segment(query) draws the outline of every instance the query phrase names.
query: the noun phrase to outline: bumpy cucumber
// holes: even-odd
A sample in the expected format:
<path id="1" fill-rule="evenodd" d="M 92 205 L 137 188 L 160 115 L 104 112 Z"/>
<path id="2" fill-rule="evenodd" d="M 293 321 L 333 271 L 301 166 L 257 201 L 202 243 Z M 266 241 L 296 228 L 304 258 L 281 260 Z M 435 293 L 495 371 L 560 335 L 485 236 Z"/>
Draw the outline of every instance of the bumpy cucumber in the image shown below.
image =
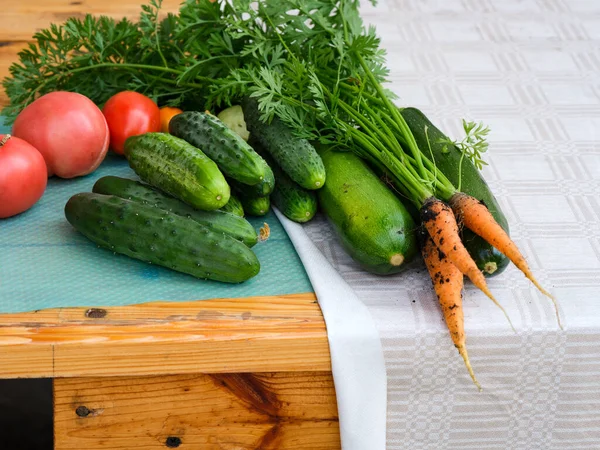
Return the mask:
<path id="1" fill-rule="evenodd" d="M 260 265 L 256 255 L 243 243 L 222 233 L 217 233 L 191 219 L 173 214 L 161 209 L 113 196 L 93 193 L 81 193 L 71 197 L 65 207 L 66 218 L 77 230 L 97 244 L 114 252 L 201 278 L 231 283 L 238 283 L 249 279 L 259 273 Z"/>
<path id="2" fill-rule="evenodd" d="M 244 211 L 247 215 L 254 216 L 263 216 L 267 214 L 270 208 L 270 196 L 256 196 L 252 194 L 248 193 L 244 191 L 236 191 L 236 194 L 240 200 L 242 204 Z"/>
<path id="3" fill-rule="evenodd" d="M 381 275 L 396 273 L 404 269 L 405 263 L 411 260 L 418 252 L 415 223 L 409 212 L 400 201 L 368 167 L 362 160 L 350 152 L 337 152 L 330 149 L 324 149 L 320 152 L 327 171 L 327 184 L 317 192 L 320 206 L 333 226 L 344 248 L 355 261 L 359 263 L 364 270 Z"/>
<path id="4" fill-rule="evenodd" d="M 197 210 L 172 197 L 168 196 L 157 190 L 134 180 L 110 176 L 106 176 L 99 179 L 95 184 L 92 191 L 99 194 L 114 195 L 126 199 L 156 207 L 194 220 L 215 232 L 224 233 L 238 240 L 251 247 L 257 243 L 258 237 L 254 227 L 242 217 L 221 210 L 209 211 Z"/>
<path id="5" fill-rule="evenodd" d="M 447 138 L 437 127 L 436 128 L 420 110 L 413 108 L 407 108 L 400 111 L 411 130 L 420 149 L 427 157 L 431 158 L 430 144 L 436 166 L 454 185 L 458 187 L 460 162 L 462 155 L 459 149 L 452 145 L 447 146 L 439 141 Z M 461 191 L 483 201 L 499 225 L 508 233 L 509 229 L 508 222 L 501 209 L 496 199 L 480 172 L 467 158 L 463 158 L 461 170 L 462 174 Z M 471 256 L 486 276 L 494 276 L 502 272 L 509 265 L 509 260 L 490 244 L 469 230 L 463 227 L 462 232 L 462 239 Z"/>
<path id="6" fill-rule="evenodd" d="M 237 196 L 233 194 L 231 194 L 230 198 L 228 203 L 221 208 L 220 211 L 226 212 L 240 217 L 244 217 L 244 212 L 243 207 L 241 202 Z"/>
<path id="7" fill-rule="evenodd" d="M 247 126 L 251 134 L 250 142 L 258 142 L 273 158 L 290 178 L 306 189 L 314 190 L 322 188 L 326 181 L 326 173 L 321 158 L 312 145 L 305 139 L 301 139 L 293 135 L 292 130 L 278 119 L 274 118 L 270 125 L 261 121 L 256 101 L 252 99 L 246 99 L 243 104 L 244 116 Z"/>
<path id="8" fill-rule="evenodd" d="M 205 210 L 212 210 L 219 209 L 228 202 L 230 194 L 230 188 L 216 164 L 201 151 L 185 141 L 169 134 L 159 133 L 147 133 L 142 135 L 130 137 L 126 140 L 124 152 L 132 168 L 141 179 L 146 182 L 198 209 Z"/>
<path id="9" fill-rule="evenodd" d="M 275 175 L 275 188 L 271 196 L 271 202 L 288 218 L 293 221 L 300 223 L 304 223 L 310 221 L 316 213 L 317 209 L 317 196 L 315 191 L 304 189 L 288 177 L 278 165 L 268 156 L 264 155 L 264 158 L 271 167 Z"/>
<path id="10" fill-rule="evenodd" d="M 243 192 L 250 196 L 262 197 L 270 195 L 273 191 L 275 184 L 275 178 L 271 167 L 264 161 L 265 169 L 265 178 L 259 183 L 252 186 L 247 185 L 233 179 L 226 179 L 234 191 L 239 192 Z"/>
<path id="11" fill-rule="evenodd" d="M 255 185 L 261 182 L 265 176 L 265 165 L 263 159 L 237 134 L 226 126 L 223 122 L 213 115 L 196 111 L 187 111 L 172 118 L 169 124 L 169 130 L 171 134 L 183 139 L 194 146 L 201 149 L 213 160 L 227 177 L 248 185 Z"/>

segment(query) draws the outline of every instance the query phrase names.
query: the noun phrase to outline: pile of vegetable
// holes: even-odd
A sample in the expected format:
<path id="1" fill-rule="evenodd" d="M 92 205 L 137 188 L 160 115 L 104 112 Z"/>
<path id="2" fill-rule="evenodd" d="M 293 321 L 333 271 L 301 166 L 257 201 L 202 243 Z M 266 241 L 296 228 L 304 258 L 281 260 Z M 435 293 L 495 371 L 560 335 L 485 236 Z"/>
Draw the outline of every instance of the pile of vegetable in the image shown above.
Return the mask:
<path id="1" fill-rule="evenodd" d="M 124 156 L 145 185 L 123 180 L 100 180 L 91 194 L 79 194 L 70 200 L 66 210 L 68 220 L 89 238 L 119 252 L 201 277 L 237 282 L 255 275 L 259 268 L 249 249 L 247 224 L 232 225 L 233 212 L 264 215 L 272 203 L 291 220 L 305 222 L 314 218 L 318 205 L 331 222 L 347 252 L 366 270 L 381 275 L 401 272 L 420 251 L 430 275 L 454 343 L 478 387 L 466 350 L 462 303 L 463 279 L 465 275 L 506 314 L 487 286 L 486 277 L 498 275 L 511 260 L 540 291 L 554 300 L 536 281 L 523 256 L 509 237 L 507 220 L 481 174 L 488 130 L 484 125 L 464 121 L 465 139 L 454 143 L 416 109 L 396 107 L 393 94 L 384 88 L 386 79 L 385 54 L 373 28 L 365 29 L 359 14 L 357 0 L 289 0 L 231 1 L 186 0 L 178 13 L 159 20 L 160 0 L 153 0 L 142 9 L 138 23 L 88 16 L 82 20 L 74 18 L 35 35 L 36 44 L 21 52 L 4 84 L 12 104 L 4 111 L 17 125 L 22 114 L 55 91 L 74 91 L 102 106 L 110 132 L 110 148 Z M 127 111 L 140 103 L 130 98 L 139 95 L 153 104 L 153 114 L 137 115 Z M 100 151 L 82 167 L 63 172 L 70 176 L 95 169 Z M 60 173 L 46 158 L 50 173 Z"/>

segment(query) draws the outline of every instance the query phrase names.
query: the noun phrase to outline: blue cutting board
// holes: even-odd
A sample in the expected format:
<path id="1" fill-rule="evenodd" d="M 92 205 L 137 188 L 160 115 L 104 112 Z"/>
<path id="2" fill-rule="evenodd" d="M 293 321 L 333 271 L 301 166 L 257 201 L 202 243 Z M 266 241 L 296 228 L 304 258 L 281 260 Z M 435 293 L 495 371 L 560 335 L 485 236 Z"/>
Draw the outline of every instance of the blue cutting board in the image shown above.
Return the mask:
<path id="1" fill-rule="evenodd" d="M 102 249 L 74 230 L 64 217 L 64 205 L 74 193 L 90 191 L 97 178 L 108 175 L 137 178 L 124 159 L 111 153 L 96 172 L 87 176 L 71 180 L 65 180 L 54 177 L 49 180 L 47 189 L 41 200 L 30 210 L 12 218 L 0 220 L 0 313 L 21 312 L 48 308 L 82 306 L 113 306 L 143 303 L 156 300 L 179 301 L 277 295 L 312 292 L 312 288 L 302 264 L 281 224 L 272 212 L 261 218 L 249 218 L 257 230 L 266 221 L 272 230 L 269 240 L 253 247 L 261 263 L 261 272 L 251 280 L 236 285 L 202 280 L 164 268 L 146 263 Z M 0 134 L 9 132 L 9 127 L 3 127 L 0 116 Z"/>

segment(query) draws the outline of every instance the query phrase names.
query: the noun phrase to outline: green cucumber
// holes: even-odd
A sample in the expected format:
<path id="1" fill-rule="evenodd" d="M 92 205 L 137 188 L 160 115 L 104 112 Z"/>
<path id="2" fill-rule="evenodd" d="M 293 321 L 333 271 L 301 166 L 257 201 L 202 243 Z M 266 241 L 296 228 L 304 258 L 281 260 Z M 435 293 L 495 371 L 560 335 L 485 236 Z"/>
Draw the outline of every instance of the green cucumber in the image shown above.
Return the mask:
<path id="1" fill-rule="evenodd" d="M 255 99 L 246 99 L 243 104 L 244 116 L 248 128 L 251 134 L 250 142 L 258 142 L 273 158 L 290 178 L 306 189 L 314 190 L 322 188 L 326 180 L 326 172 L 321 158 L 312 145 L 306 140 L 294 136 L 292 130 L 277 118 L 274 118 L 269 125 L 260 120 L 260 114 Z"/>
<path id="2" fill-rule="evenodd" d="M 288 177 L 278 165 L 267 156 L 263 156 L 274 172 L 276 181 L 274 190 L 271 196 L 271 201 L 286 217 L 295 222 L 300 223 L 304 223 L 310 221 L 316 213 L 317 209 L 317 196 L 315 191 L 304 189 Z"/>
<path id="3" fill-rule="evenodd" d="M 462 154 L 456 146 L 443 144 L 439 141 L 447 138 L 420 110 L 413 108 L 405 108 L 400 111 L 410 128 L 421 151 L 430 158 L 429 145 L 437 168 L 456 186 L 458 186 L 460 161 Z M 500 226 L 508 233 L 509 229 L 508 222 L 491 190 L 479 171 L 468 158 L 463 158 L 461 170 L 462 176 L 461 191 L 476 198 L 484 203 Z M 509 260 L 489 243 L 469 230 L 463 227 L 462 232 L 462 239 L 467 249 L 479 268 L 487 276 L 494 276 L 499 274 L 509 265 Z"/>
<path id="4" fill-rule="evenodd" d="M 251 247 L 257 243 L 258 237 L 254 227 L 242 217 L 221 210 L 209 211 L 196 210 L 180 201 L 161 192 L 149 186 L 133 180 L 111 176 L 106 176 L 99 179 L 93 187 L 92 192 L 101 194 L 114 195 L 126 199 L 156 207 L 193 220 L 205 226 L 215 232 L 224 233 L 238 240 Z"/>
<path id="5" fill-rule="evenodd" d="M 250 216 L 263 216 L 267 214 L 270 208 L 270 196 L 258 196 L 248 193 L 244 191 L 235 191 L 242 204 L 245 213 Z"/>
<path id="6" fill-rule="evenodd" d="M 213 115 L 196 111 L 187 111 L 172 118 L 169 124 L 169 132 L 173 135 L 183 139 L 192 145 L 201 149 L 215 162 L 226 177 L 248 185 L 255 185 L 261 182 L 265 176 L 265 165 L 263 159 L 237 134 L 226 126 L 223 122 Z"/>
<path id="7" fill-rule="evenodd" d="M 250 186 L 239 182 L 233 179 L 226 179 L 232 188 L 235 192 L 241 191 L 246 193 L 252 196 L 258 196 L 262 197 L 270 195 L 273 191 L 275 184 L 275 178 L 272 170 L 270 166 L 264 160 L 265 170 L 265 176 L 263 180 L 259 183 L 255 185 Z"/>
<path id="8" fill-rule="evenodd" d="M 320 206 L 332 225 L 346 251 L 366 271 L 381 275 L 397 273 L 404 269 L 405 263 L 413 259 L 418 252 L 415 223 L 411 215 L 401 202 L 371 170 L 361 159 L 350 152 L 338 152 L 326 147 L 320 153 L 327 171 L 327 183 L 317 193 Z"/>
<path id="9" fill-rule="evenodd" d="M 232 283 L 240 283 L 257 275 L 260 269 L 260 264 L 255 254 L 243 243 L 222 233 L 217 233 L 191 219 L 177 215 L 161 209 L 113 196 L 93 193 L 79 193 L 70 198 L 65 207 L 65 217 L 81 233 L 100 246 L 121 254 L 150 263 L 159 265 L 200 278 Z"/>
<path id="10" fill-rule="evenodd" d="M 221 208 L 220 211 L 226 212 L 243 218 L 245 214 L 243 208 L 242 204 L 238 197 L 233 194 L 231 194 L 230 198 L 228 203 Z"/>
<path id="11" fill-rule="evenodd" d="M 126 139 L 124 152 L 130 166 L 143 181 L 181 200 L 194 208 L 205 210 L 215 210 L 220 208 L 228 202 L 230 194 L 230 188 L 216 164 L 201 151 L 183 140 L 165 133 L 147 133 Z"/>

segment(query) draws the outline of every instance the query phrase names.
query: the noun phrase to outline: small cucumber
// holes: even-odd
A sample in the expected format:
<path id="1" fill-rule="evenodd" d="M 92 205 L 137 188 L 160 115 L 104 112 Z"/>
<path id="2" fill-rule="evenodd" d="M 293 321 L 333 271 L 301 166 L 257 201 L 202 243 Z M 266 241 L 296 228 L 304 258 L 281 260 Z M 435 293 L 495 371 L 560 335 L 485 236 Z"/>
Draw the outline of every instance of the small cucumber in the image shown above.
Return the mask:
<path id="1" fill-rule="evenodd" d="M 226 212 L 240 217 L 244 217 L 244 211 L 241 202 L 238 197 L 231 193 L 230 197 L 229 202 L 220 209 L 220 211 Z"/>
<path id="2" fill-rule="evenodd" d="M 304 223 L 310 221 L 316 213 L 317 209 L 317 196 L 315 191 L 304 189 L 288 177 L 278 165 L 271 159 L 265 155 L 263 156 L 274 172 L 276 181 L 274 190 L 271 196 L 271 201 L 286 217 L 295 222 L 300 223 Z"/>
<path id="3" fill-rule="evenodd" d="M 142 180 L 179 199 L 193 207 L 202 210 L 215 210 L 220 208 L 228 202 L 230 195 L 230 188 L 216 164 L 201 151 L 183 140 L 171 135 L 162 133 L 147 133 L 142 135 L 130 137 L 126 140 L 124 152 L 131 167 Z"/>
<path id="4" fill-rule="evenodd" d="M 307 140 L 296 137 L 290 128 L 278 119 L 274 118 L 270 125 L 260 121 L 260 114 L 255 100 L 247 98 L 244 102 L 243 107 L 245 120 L 251 134 L 250 141 L 259 143 L 273 158 L 290 178 L 304 188 L 313 190 L 322 188 L 326 180 L 326 172 L 321 158 L 314 148 Z"/>
<path id="5" fill-rule="evenodd" d="M 262 197 L 270 195 L 272 193 L 275 186 L 275 178 L 272 170 L 270 166 L 264 161 L 265 169 L 265 176 L 263 180 L 257 184 L 252 186 L 246 185 L 237 181 L 233 179 L 226 179 L 232 188 L 235 192 L 241 191 L 249 195 L 254 196 L 260 196 Z"/>
<path id="6" fill-rule="evenodd" d="M 413 108 L 404 108 L 401 113 L 410 128 L 421 151 L 431 159 L 430 144 L 436 166 L 454 185 L 458 187 L 460 162 L 462 155 L 459 149 L 452 145 L 445 145 L 439 141 L 447 138 L 420 110 Z M 508 222 L 492 192 L 478 169 L 467 158 L 463 158 L 461 170 L 462 174 L 461 191 L 476 198 L 484 203 L 500 226 L 508 233 L 509 229 Z M 509 264 L 509 260 L 489 243 L 469 230 L 463 227 L 462 232 L 462 239 L 467 249 L 479 268 L 487 276 L 495 276 L 502 272 Z"/>
<path id="7" fill-rule="evenodd" d="M 361 159 L 350 152 L 339 152 L 326 148 L 320 152 L 327 171 L 327 184 L 317 192 L 320 206 L 328 218 L 341 241 L 342 245 L 354 260 L 366 271 L 381 275 L 397 273 L 403 270 L 406 262 L 410 261 L 418 252 L 415 223 L 409 212 L 400 201 L 368 167 Z"/>
<path id="8" fill-rule="evenodd" d="M 226 126 L 223 122 L 213 115 L 196 111 L 187 111 L 172 118 L 169 124 L 169 130 L 171 134 L 183 139 L 195 147 L 202 149 L 218 166 L 225 176 L 248 185 L 255 185 L 261 182 L 265 176 L 265 165 L 263 159 L 237 134 Z"/>
<path id="9" fill-rule="evenodd" d="M 235 191 L 240 200 L 242 204 L 245 213 L 250 216 L 263 216 L 267 214 L 270 208 L 270 196 L 256 196 L 246 192 L 242 191 Z"/>
<path id="10" fill-rule="evenodd" d="M 224 233 L 238 240 L 251 247 L 257 243 L 258 237 L 254 227 L 242 217 L 221 210 L 205 211 L 197 210 L 172 197 L 168 196 L 157 190 L 134 180 L 110 176 L 106 176 L 99 179 L 93 187 L 92 191 L 99 194 L 112 195 L 165 210 L 181 216 L 187 217 L 205 226 L 215 232 Z"/>
<path id="11" fill-rule="evenodd" d="M 260 264 L 255 254 L 243 243 L 222 233 L 217 233 L 191 219 L 173 214 L 161 209 L 113 196 L 93 193 L 79 193 L 70 198 L 65 207 L 66 218 L 78 231 L 100 246 L 136 259 L 159 265 L 200 278 L 232 283 L 240 283 L 257 275 L 260 269 Z"/>

